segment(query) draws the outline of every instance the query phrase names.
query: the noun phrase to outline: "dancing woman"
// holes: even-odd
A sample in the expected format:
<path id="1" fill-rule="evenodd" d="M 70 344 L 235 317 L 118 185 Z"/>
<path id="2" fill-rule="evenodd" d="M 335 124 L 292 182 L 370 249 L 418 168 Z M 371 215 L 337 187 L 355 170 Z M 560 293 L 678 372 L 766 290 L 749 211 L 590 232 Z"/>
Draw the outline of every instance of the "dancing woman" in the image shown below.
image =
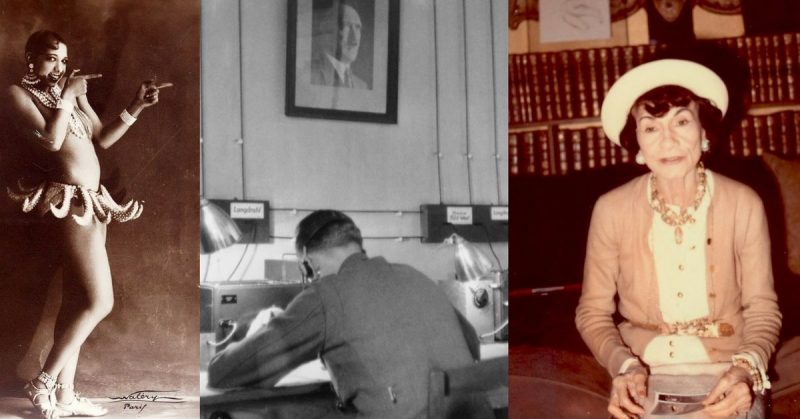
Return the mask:
<path id="1" fill-rule="evenodd" d="M 64 416 L 100 416 L 107 413 L 106 409 L 75 393 L 73 385 L 81 346 L 100 321 L 110 313 L 113 305 L 112 279 L 105 246 L 106 224 L 113 220 L 123 222 L 138 218 L 143 209 L 139 202 L 131 201 L 124 205 L 117 204 L 100 182 L 100 166 L 94 147 L 108 148 L 117 142 L 133 124 L 143 110 L 158 103 L 159 88 L 169 87 L 169 83 L 157 85 L 151 81 L 142 82 L 128 106 L 111 122 L 103 124 L 90 105 L 87 96 L 88 81 L 102 76 L 98 74 L 80 75 L 78 69 L 68 70 L 67 44 L 56 32 L 42 30 L 31 35 L 26 45 L 25 55 L 28 71 L 19 84 L 8 87 L 8 100 L 18 139 L 18 163 L 23 168 L 16 183 L 7 188 L 9 197 L 22 204 L 22 211 L 30 216 L 45 217 L 47 225 L 57 239 L 62 254 L 63 282 L 62 301 L 55 326 L 53 346 L 39 374 L 24 385 L 27 396 L 45 418 L 58 418 Z"/>

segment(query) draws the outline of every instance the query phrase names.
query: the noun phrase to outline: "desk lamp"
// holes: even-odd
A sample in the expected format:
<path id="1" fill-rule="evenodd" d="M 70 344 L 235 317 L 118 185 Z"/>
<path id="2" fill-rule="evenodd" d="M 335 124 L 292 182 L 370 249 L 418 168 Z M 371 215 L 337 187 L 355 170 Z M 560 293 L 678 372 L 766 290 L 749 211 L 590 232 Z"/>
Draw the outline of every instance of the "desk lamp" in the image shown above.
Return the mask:
<path id="1" fill-rule="evenodd" d="M 207 254 L 212 253 L 232 245 L 241 238 L 242 234 L 235 222 L 220 208 L 206 199 L 201 197 L 200 225 L 201 245 L 201 254 Z"/>
<path id="2" fill-rule="evenodd" d="M 507 334 L 507 283 L 506 276 L 500 267 L 495 267 L 487 255 L 476 246 L 457 234 L 453 234 L 444 242 L 455 246 L 455 260 L 456 282 L 461 284 L 461 290 L 470 290 L 472 304 L 466 303 L 463 307 L 466 316 L 481 334 L 482 339 L 494 335 L 495 340 L 507 340 Z"/>

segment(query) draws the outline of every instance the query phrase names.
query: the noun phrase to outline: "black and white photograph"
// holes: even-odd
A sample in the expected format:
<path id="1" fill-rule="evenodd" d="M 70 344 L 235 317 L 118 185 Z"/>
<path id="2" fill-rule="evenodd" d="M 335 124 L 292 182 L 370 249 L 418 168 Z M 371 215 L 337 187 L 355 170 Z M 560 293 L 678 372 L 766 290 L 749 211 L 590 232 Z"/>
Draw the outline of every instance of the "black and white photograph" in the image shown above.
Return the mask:
<path id="1" fill-rule="evenodd" d="M 396 123 L 398 82 L 397 66 L 398 54 L 400 0 L 291 0 L 289 4 L 287 33 L 286 100 L 286 115 L 295 116 L 389 123 Z"/>
<path id="2" fill-rule="evenodd" d="M 0 300 L 0 418 L 56 418 L 74 416 L 137 417 L 194 417 L 198 409 L 197 295 L 199 86 L 199 2 L 191 1 L 85 1 L 0 2 L 0 80 L 3 86 L 0 113 L 0 230 Z"/>
<path id="3" fill-rule="evenodd" d="M 201 416 L 205 418 L 312 418 L 333 417 L 484 418 L 507 417 L 507 359 L 508 179 L 506 79 L 506 1 L 254 1 L 202 0 L 202 195 L 200 280 L 201 352 Z M 332 114 L 337 110 L 329 100 L 382 95 L 390 73 L 397 76 L 396 123 L 388 124 L 368 120 L 286 114 L 283 92 L 293 84 L 331 92 L 313 105 Z M 384 98 L 374 104 L 359 99 L 359 109 L 385 113 Z M 397 37 L 396 59 L 386 62 L 387 39 Z M 298 69 L 308 65 L 305 76 Z"/>
<path id="4" fill-rule="evenodd" d="M 375 15 L 375 3 L 366 1 L 349 3 L 321 0 L 314 0 L 312 4 L 312 32 L 310 78 L 310 83 L 315 85 L 340 87 L 358 89 L 372 89 L 372 79 Z M 306 77 L 304 73 L 300 78 L 305 83 Z"/>

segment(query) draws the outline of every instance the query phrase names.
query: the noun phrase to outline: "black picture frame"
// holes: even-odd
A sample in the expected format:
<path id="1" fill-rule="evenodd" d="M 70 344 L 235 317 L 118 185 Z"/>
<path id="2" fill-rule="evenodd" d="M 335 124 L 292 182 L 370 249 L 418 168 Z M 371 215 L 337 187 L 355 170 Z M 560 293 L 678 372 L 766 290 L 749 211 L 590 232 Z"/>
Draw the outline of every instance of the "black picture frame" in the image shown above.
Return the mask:
<path id="1" fill-rule="evenodd" d="M 289 0 L 287 24 L 286 87 L 285 112 L 287 116 L 382 123 L 397 124 L 399 19 L 400 0 Z M 354 41 L 353 21 L 359 22 L 358 39 Z M 346 40 L 339 42 L 340 33 L 345 33 Z M 343 79 L 339 74 L 347 74 Z"/>

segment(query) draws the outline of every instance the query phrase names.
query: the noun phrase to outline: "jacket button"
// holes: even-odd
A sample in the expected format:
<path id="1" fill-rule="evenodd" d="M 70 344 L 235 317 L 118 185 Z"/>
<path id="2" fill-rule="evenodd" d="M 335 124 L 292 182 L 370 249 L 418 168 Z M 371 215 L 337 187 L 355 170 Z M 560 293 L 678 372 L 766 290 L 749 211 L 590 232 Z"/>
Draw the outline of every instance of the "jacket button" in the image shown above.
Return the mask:
<path id="1" fill-rule="evenodd" d="M 675 356 L 674 352 L 669 352 L 669 356 L 670 358 L 674 358 L 674 354 Z"/>
<path id="2" fill-rule="evenodd" d="M 678 298 L 683 298 L 684 296 L 684 294 L 682 292 L 678 292 L 677 295 Z"/>

